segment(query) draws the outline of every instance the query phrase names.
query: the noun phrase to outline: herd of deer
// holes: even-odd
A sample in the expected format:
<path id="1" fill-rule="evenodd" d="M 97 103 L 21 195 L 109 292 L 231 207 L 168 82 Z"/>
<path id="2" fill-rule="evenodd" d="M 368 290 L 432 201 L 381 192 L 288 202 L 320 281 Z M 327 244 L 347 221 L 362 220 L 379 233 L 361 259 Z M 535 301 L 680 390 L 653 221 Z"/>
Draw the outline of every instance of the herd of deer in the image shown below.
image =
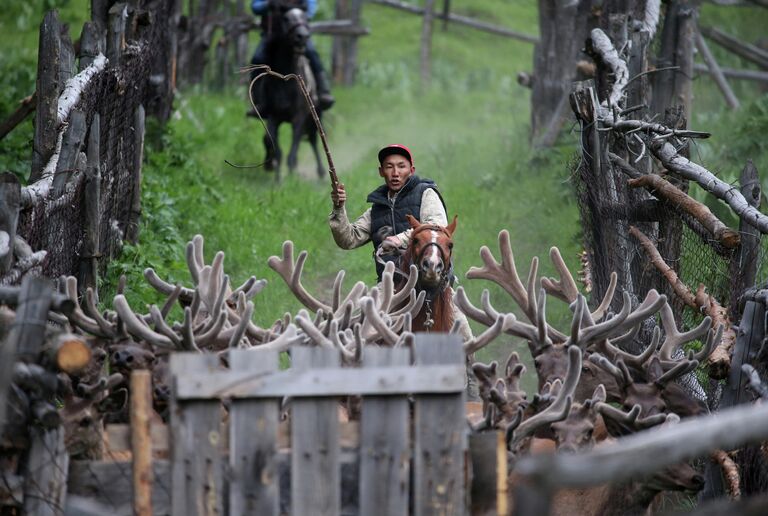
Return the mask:
<path id="1" fill-rule="evenodd" d="M 518 353 L 512 352 L 501 369 L 497 362 L 472 364 L 471 369 L 479 383 L 483 414 L 470 421 L 473 431 L 504 430 L 512 463 L 525 454 L 557 451 L 567 453 L 601 446 L 620 436 L 705 413 L 708 406 L 674 381 L 703 364 L 722 336 L 722 327 L 713 328 L 709 316 L 691 331 L 678 332 L 667 298 L 652 290 L 635 308 L 626 293 L 619 313 L 610 312 L 617 278 L 598 306 L 592 311 L 555 247 L 549 255 L 561 278 L 538 278 L 538 258 L 533 258 L 526 283 L 518 275 L 507 231 L 499 234 L 500 263 L 486 246 L 480 251 L 484 266 L 470 268 L 467 279 L 487 279 L 501 287 L 516 303 L 521 318 L 510 312 L 501 312 L 492 306 L 488 289 L 483 291 L 478 308 L 460 286 L 453 301 L 470 318 L 487 329 L 463 345 L 468 357 L 501 335 L 519 337 L 527 341 L 538 379 L 538 391 L 531 396 L 520 389 L 520 379 L 526 370 Z M 203 259 L 203 238 L 197 235 L 187 246 L 187 261 L 193 284 L 190 288 L 165 282 L 150 268 L 144 273 L 148 283 L 167 298 L 161 306 L 150 306 L 148 313 L 137 313 L 127 302 L 120 284 L 111 310 L 99 311 L 95 294 L 90 288 L 67 316 L 51 312 L 52 322 L 86 342 L 91 351 L 85 368 L 55 376 L 56 391 L 63 402 L 57 413 L 65 428 L 69 453 L 76 458 L 101 458 L 103 451 L 103 423 L 127 421 L 127 379 L 131 370 L 138 368 L 152 370 L 155 416 L 166 420 L 169 395 L 167 357 L 174 351 L 205 351 L 217 353 L 225 365 L 229 349 L 258 347 L 283 351 L 294 345 L 315 345 L 339 350 L 345 364 L 359 364 L 364 346 L 409 346 L 413 340 L 412 321 L 424 303 L 424 293 L 414 290 L 418 274 L 414 265 L 404 287 L 396 291 L 393 264 L 388 264 L 381 283 L 370 288 L 360 281 L 343 293 L 344 270 L 334 280 L 331 301 L 321 301 L 306 290 L 301 281 L 307 254 L 304 250 L 294 259 L 293 243 L 285 241 L 281 257 L 272 256 L 268 262 L 304 306 L 294 317 L 288 314 L 266 329 L 253 323 L 253 298 L 267 283 L 252 277 L 235 289 L 223 269 L 224 253 L 218 252 L 209 265 Z M 697 491 L 703 487 L 703 477 L 686 463 L 629 484 L 557 493 L 555 512 L 573 514 L 631 513 L 644 511 L 659 492 L 666 490 Z M 546 306 L 548 296 L 568 303 L 573 315 L 569 331 L 563 332 L 548 324 Z M 653 335 L 637 356 L 621 350 L 644 334 Z M 60 282 L 61 293 L 77 302 L 77 284 L 73 277 Z M 26 414 L 21 394 L 10 401 L 11 410 Z M 682 351 L 686 343 L 702 341 L 699 351 Z M 646 331 L 658 314 L 662 327 Z M 354 404 L 349 404 L 349 417 L 355 417 Z M 513 467 L 509 482 L 517 482 Z M 722 453 L 724 467 L 729 457 Z"/>

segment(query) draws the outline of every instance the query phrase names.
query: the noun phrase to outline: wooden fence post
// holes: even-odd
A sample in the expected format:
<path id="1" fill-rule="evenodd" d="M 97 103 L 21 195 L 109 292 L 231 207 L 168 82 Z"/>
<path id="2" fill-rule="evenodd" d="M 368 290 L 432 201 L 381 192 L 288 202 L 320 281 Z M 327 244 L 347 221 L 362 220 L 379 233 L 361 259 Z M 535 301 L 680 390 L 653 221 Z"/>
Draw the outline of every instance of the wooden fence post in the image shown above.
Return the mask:
<path id="1" fill-rule="evenodd" d="M 223 514 L 223 468 L 221 451 L 222 443 L 220 424 L 221 407 L 219 399 L 193 400 L 178 401 L 172 394 L 170 411 L 171 461 L 171 515 L 176 516 L 189 516 L 205 514 Z M 219 369 L 218 359 L 215 354 L 189 353 L 171 353 L 170 368 L 171 376 L 203 374 Z"/>
<path id="2" fill-rule="evenodd" d="M 145 110 L 143 105 L 139 104 L 134 115 L 134 136 L 135 140 L 134 145 L 135 150 L 132 174 L 132 192 L 129 218 L 126 230 L 126 239 L 130 242 L 135 244 L 138 240 L 141 209 L 142 170 L 145 129 Z"/>
<path id="3" fill-rule="evenodd" d="M 745 290 L 753 286 L 755 281 L 760 250 L 761 234 L 759 230 L 747 222 L 744 218 L 740 218 L 739 233 L 741 237 L 737 253 L 731 261 L 729 274 L 732 279 L 730 291 L 729 313 L 732 320 L 736 318 L 738 314 L 739 299 Z M 759 208 L 761 201 L 761 185 L 757 169 L 751 160 L 748 160 L 740 176 L 741 193 L 752 207 Z"/>
<path id="4" fill-rule="evenodd" d="M 14 251 L 13 252 L 19 214 L 21 193 L 21 186 L 16 175 L 9 172 L 4 172 L 0 174 L 0 276 L 9 271 L 13 264 Z"/>
<path id="5" fill-rule="evenodd" d="M 357 70 L 357 55 L 358 35 L 333 35 L 331 63 L 332 75 L 335 83 L 350 86 L 354 84 Z M 360 23 L 363 0 L 336 0 L 335 7 L 335 19 L 340 20 L 350 20 L 353 27 L 358 27 Z"/>
<path id="6" fill-rule="evenodd" d="M 420 77 L 422 89 L 426 89 L 430 86 L 431 80 L 431 56 L 432 36 L 434 13 L 434 0 L 425 0 L 424 7 L 424 11 L 420 45 Z"/>
<path id="7" fill-rule="evenodd" d="M 74 46 L 70 36 L 68 27 L 65 25 L 61 25 L 60 46 L 59 79 L 60 88 L 63 90 L 66 84 L 66 82 L 74 76 L 76 68 L 75 63 L 75 57 Z"/>
<path id="8" fill-rule="evenodd" d="M 152 409 L 152 384 L 150 372 L 146 370 L 136 370 L 131 373 L 130 382 L 130 417 L 133 491 L 133 512 L 135 516 L 152 516 L 151 496 L 153 479 L 152 462 L 152 441 L 150 433 L 150 416 Z"/>
<path id="9" fill-rule="evenodd" d="M 280 401 L 276 399 L 233 399 L 230 410 L 230 441 L 229 463 L 230 469 L 229 492 L 229 514 L 256 514 L 268 516 L 278 516 L 280 507 L 279 479 L 277 461 L 277 434 L 279 422 Z M 265 373 L 272 373 L 278 370 L 278 353 L 271 350 L 262 350 L 257 349 L 232 350 L 228 356 L 232 371 L 247 371 L 254 374 Z"/>
<path id="10" fill-rule="evenodd" d="M 88 67 L 100 53 L 104 52 L 103 43 L 104 35 L 103 30 L 98 24 L 92 21 L 87 21 L 83 26 L 80 41 L 79 72 Z"/>
<path id="11" fill-rule="evenodd" d="M 467 428 L 464 412 L 464 392 L 455 394 L 431 395 L 414 395 L 414 458 L 413 515 L 418 516 L 429 514 L 464 514 L 466 499 L 463 467 L 467 448 Z M 464 364 L 465 356 L 458 336 L 445 334 L 417 334 L 414 343 L 414 365 Z"/>
<path id="12" fill-rule="evenodd" d="M 410 445 L 409 440 L 409 409 L 408 400 L 404 397 L 380 397 L 370 396 L 363 398 L 360 426 L 360 514 L 375 514 L 397 516 L 408 513 L 409 499 Z M 363 367 L 407 366 L 410 362 L 410 351 L 404 348 L 382 348 L 366 347 L 363 351 Z"/>
<path id="13" fill-rule="evenodd" d="M 84 195 L 84 213 L 83 245 L 80 257 L 78 285 L 81 290 L 81 294 L 89 287 L 96 289 L 98 276 L 98 259 L 100 255 L 100 198 L 101 188 L 100 153 L 100 116 L 97 112 L 93 117 L 89 131 L 87 154 L 86 179 Z"/>
<path id="14" fill-rule="evenodd" d="M 23 513 L 28 515 L 41 516 L 60 516 L 63 512 L 67 490 L 67 479 L 69 463 L 69 457 L 64 442 L 64 429 L 60 426 L 51 430 L 45 430 L 38 426 L 34 426 L 30 428 L 31 442 L 25 473 L 24 502 Z"/>
<path id="15" fill-rule="evenodd" d="M 451 5 L 451 0 L 443 0 L 443 7 L 442 14 L 443 22 L 442 29 L 447 32 L 448 27 L 448 23 L 450 15 Z"/>
<path id="16" fill-rule="evenodd" d="M 32 164 L 29 180 L 30 185 L 40 179 L 44 167 L 53 154 L 56 146 L 58 125 L 58 98 L 62 87 L 60 83 L 59 68 L 61 45 L 60 38 L 62 33 L 56 10 L 46 13 L 40 28 L 36 89 L 37 93 L 37 104 L 35 114 L 34 134 Z"/>
<path id="17" fill-rule="evenodd" d="M 293 514 L 311 514 L 319 516 L 334 516 L 340 513 L 341 490 L 339 457 L 338 400 L 331 398 L 310 398 L 293 399 L 291 411 L 291 509 Z M 341 366 L 338 350 L 318 347 L 294 347 L 291 351 L 292 368 L 299 370 Z"/>
<path id="18" fill-rule="evenodd" d="M 121 55 L 125 46 L 125 35 L 127 16 L 127 6 L 125 2 L 120 2 L 113 5 L 109 10 L 109 17 L 107 43 L 107 56 L 110 66 L 115 67 L 120 66 Z"/>
<path id="19" fill-rule="evenodd" d="M 102 30 L 107 28 L 109 16 L 108 14 L 110 6 L 114 0 L 91 0 L 91 20 L 97 23 L 101 26 Z"/>
<path id="20" fill-rule="evenodd" d="M 52 281 L 44 277 L 37 277 L 25 276 L 22 282 L 16 313 L 15 323 L 8 335 L 8 342 L 16 349 L 17 359 L 25 362 L 32 363 L 36 362 L 44 341 L 44 338 L 53 289 Z"/>
<path id="21" fill-rule="evenodd" d="M 78 109 L 74 109 L 70 114 L 69 119 L 69 124 L 64 134 L 59 158 L 53 180 L 52 190 L 53 189 L 52 197 L 55 199 L 61 196 L 65 191 L 66 185 L 70 178 L 75 173 L 77 160 L 84 143 L 86 128 L 86 117 L 84 113 Z"/>

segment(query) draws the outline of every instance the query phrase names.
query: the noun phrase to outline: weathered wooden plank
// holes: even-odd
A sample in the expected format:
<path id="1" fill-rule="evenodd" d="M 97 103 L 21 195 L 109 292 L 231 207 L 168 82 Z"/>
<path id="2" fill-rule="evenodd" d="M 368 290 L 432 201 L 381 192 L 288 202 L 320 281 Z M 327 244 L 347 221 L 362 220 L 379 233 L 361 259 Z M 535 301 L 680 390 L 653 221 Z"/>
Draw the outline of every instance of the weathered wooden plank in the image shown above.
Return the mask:
<path id="1" fill-rule="evenodd" d="M 361 431 L 360 448 L 360 514 L 373 514 L 399 516 L 408 513 L 410 461 L 409 410 L 408 401 L 405 396 L 396 398 L 390 397 L 369 396 L 363 398 L 360 426 Z M 400 348 L 383 348 L 365 347 L 363 354 L 363 369 L 407 365 L 410 361 L 410 353 L 408 349 Z"/>
<path id="2" fill-rule="evenodd" d="M 729 315 L 733 321 L 738 317 L 738 305 L 739 298 L 747 288 L 752 287 L 755 283 L 759 254 L 761 250 L 761 232 L 742 218 L 739 225 L 740 243 L 737 254 L 731 261 L 730 271 L 731 283 L 731 297 L 729 305 Z M 757 169 L 751 160 L 748 160 L 740 175 L 741 193 L 750 205 L 755 208 L 759 208 L 761 201 L 761 184 Z"/>
<path id="3" fill-rule="evenodd" d="M 291 497 L 293 514 L 300 515 L 306 514 L 335 516 L 339 513 L 341 495 L 338 432 L 337 400 L 332 398 L 327 399 L 309 398 L 307 399 L 294 399 L 291 403 L 292 447 Z M 337 351 L 318 347 L 296 347 L 291 350 L 292 369 L 302 370 L 339 367 L 340 357 Z"/>
<path id="4" fill-rule="evenodd" d="M 134 515 L 139 516 L 151 516 L 152 512 L 151 498 L 152 484 L 152 445 L 150 425 L 150 416 L 152 409 L 151 376 L 148 370 L 136 370 L 131 373 L 130 384 L 130 407 L 131 443 L 132 461 L 133 499 Z"/>
<path id="5" fill-rule="evenodd" d="M 32 516 L 59 516 L 65 503 L 67 491 L 67 475 L 69 463 L 69 457 L 64 442 L 64 428 L 60 427 L 50 430 L 44 430 L 38 427 L 31 427 L 32 441 L 24 474 L 25 481 L 24 496 L 24 514 Z"/>
<path id="6" fill-rule="evenodd" d="M 108 18 L 107 53 L 106 55 L 109 61 L 110 66 L 114 67 L 119 66 L 122 52 L 125 47 L 125 35 L 127 18 L 128 14 L 127 9 L 127 4 L 124 2 L 117 2 L 108 10 Z"/>
<path id="7" fill-rule="evenodd" d="M 85 209 L 83 235 L 83 245 L 80 255 L 78 287 L 84 293 L 88 287 L 96 288 L 98 280 L 98 261 L 100 246 L 101 180 L 100 157 L 100 115 L 96 112 L 93 116 L 89 131 L 87 151 L 87 162 L 85 176 L 84 205 Z"/>
<path id="8" fill-rule="evenodd" d="M 69 33 L 69 29 L 67 25 L 62 25 L 61 28 L 60 49 L 59 72 L 59 83 L 63 89 L 66 82 L 74 76 L 76 68 L 75 65 L 75 53 L 73 44 Z"/>
<path id="9" fill-rule="evenodd" d="M 69 508 L 71 495 L 90 500 L 93 505 L 107 507 L 109 512 L 101 512 L 100 515 L 119 516 L 133 516 L 132 497 L 132 462 L 100 461 L 71 461 L 67 486 L 68 496 L 66 515 L 81 515 L 73 510 L 84 505 L 81 500 L 76 500 L 75 507 Z M 171 515 L 171 501 L 170 462 L 166 460 L 157 460 L 152 463 L 153 472 L 152 507 L 153 515 Z"/>
<path id="10" fill-rule="evenodd" d="M 40 28 L 37 77 L 36 83 L 37 101 L 35 116 L 35 129 L 31 170 L 28 182 L 30 185 L 40 179 L 43 169 L 55 150 L 57 139 L 58 124 L 57 119 L 58 97 L 63 86 L 59 81 L 60 39 L 60 25 L 57 12 L 53 10 L 46 13 Z"/>
<path id="11" fill-rule="evenodd" d="M 143 105 L 139 104 L 134 115 L 134 136 L 135 140 L 134 145 L 135 149 L 133 167 L 132 171 L 133 175 L 132 179 L 133 185 L 131 196 L 131 205 L 128 224 L 126 230 L 126 239 L 130 242 L 137 243 L 139 234 L 139 224 L 141 213 L 141 199 L 142 173 L 145 127 L 145 110 Z"/>
<path id="12" fill-rule="evenodd" d="M 95 21 L 88 21 L 84 23 L 80 39 L 80 52 L 79 57 L 78 70 L 81 71 L 88 67 L 100 53 L 104 53 L 104 49 L 102 45 L 103 31 Z"/>
<path id="13" fill-rule="evenodd" d="M 44 337 L 53 288 L 52 282 L 48 278 L 26 276 L 23 280 L 16 315 L 15 323 L 8 335 L 7 339 L 10 346 L 16 350 L 17 359 L 26 362 L 36 362 L 44 341 Z"/>
<path id="14" fill-rule="evenodd" d="M 470 512 L 473 516 L 507 514 L 506 493 L 507 476 L 506 471 L 506 445 L 503 432 L 496 431 L 469 435 L 469 448 L 471 465 Z M 502 453 L 498 452 L 501 446 Z M 503 463 L 498 463 L 501 458 Z"/>
<path id="15" fill-rule="evenodd" d="M 463 368 L 452 364 L 420 368 L 404 367 L 394 367 L 367 369 L 340 368 L 312 370 L 300 370 L 293 368 L 270 375 L 261 375 L 250 372 L 220 372 L 202 376 L 188 376 L 177 378 L 177 395 L 179 399 L 225 397 L 229 398 L 289 396 L 293 398 L 306 397 L 357 395 L 399 395 L 413 393 L 457 393 L 464 389 Z"/>
<path id="16" fill-rule="evenodd" d="M 174 389 L 172 393 L 170 414 L 172 475 L 172 515 L 179 516 L 219 513 L 223 512 L 223 461 L 221 453 L 220 415 L 221 409 L 219 400 L 186 401 L 179 400 Z M 174 385 L 181 377 L 192 376 L 204 376 L 219 367 L 216 355 L 195 353 L 172 353 L 170 361 L 170 368 Z"/>
<path id="17" fill-rule="evenodd" d="M 452 394 L 422 394 L 414 396 L 414 498 L 413 511 L 416 516 L 431 514 L 465 514 L 465 453 L 467 449 L 466 423 L 464 413 L 464 391 Z M 438 334 L 417 334 L 414 343 L 414 362 L 418 367 L 439 364 L 463 364 L 465 359 L 460 338 L 456 335 Z M 459 377 L 464 380 L 462 372 Z"/>
<path id="18" fill-rule="evenodd" d="M 21 185 L 16 175 L 9 172 L 0 173 L 0 275 L 4 274 L 12 267 L 14 253 L 13 255 L 14 240 L 16 235 L 21 197 Z"/>
<path id="19" fill-rule="evenodd" d="M 230 439 L 229 514 L 239 514 L 277 515 L 279 511 L 279 481 L 276 462 L 280 399 L 233 400 L 230 409 Z M 229 362 L 233 371 L 249 371 L 255 374 L 269 373 L 278 370 L 278 352 L 266 350 L 232 350 L 229 355 Z"/>
<path id="20" fill-rule="evenodd" d="M 85 143 L 86 125 L 86 116 L 81 110 L 73 109 L 70 114 L 67 128 L 65 131 L 53 181 L 53 198 L 59 198 L 65 191 L 66 185 L 76 170 L 76 162 L 81 151 Z"/>

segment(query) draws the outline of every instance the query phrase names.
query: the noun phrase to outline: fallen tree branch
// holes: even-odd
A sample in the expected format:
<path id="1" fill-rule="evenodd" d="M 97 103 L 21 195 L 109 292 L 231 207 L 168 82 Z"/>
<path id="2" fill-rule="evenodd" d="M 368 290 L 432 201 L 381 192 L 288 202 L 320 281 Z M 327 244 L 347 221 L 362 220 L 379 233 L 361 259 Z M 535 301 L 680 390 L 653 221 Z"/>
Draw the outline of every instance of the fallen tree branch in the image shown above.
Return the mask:
<path id="1" fill-rule="evenodd" d="M 19 107 L 0 124 L 0 141 L 17 126 L 22 122 L 36 109 L 37 97 L 37 92 L 35 92 L 31 95 L 26 97 L 19 102 Z"/>
<path id="2" fill-rule="evenodd" d="M 738 466 L 736 464 L 726 452 L 722 450 L 716 450 L 711 455 L 712 460 L 716 462 L 721 468 L 729 497 L 733 500 L 741 500 L 740 478 Z"/>
<path id="3" fill-rule="evenodd" d="M 738 246 L 740 241 L 739 232 L 728 227 L 717 218 L 706 205 L 697 201 L 662 177 L 654 174 L 643 174 L 638 177 L 630 179 L 627 184 L 633 188 L 643 187 L 656 197 L 672 204 L 677 208 L 689 214 L 702 224 L 724 247 L 732 249 Z M 625 161 L 611 153 L 610 158 L 612 162 Z M 620 168 L 624 170 L 630 165 L 625 162 Z"/>
<path id="4" fill-rule="evenodd" d="M 619 106 L 625 87 L 628 83 L 629 78 L 629 74 L 626 62 L 620 58 L 609 37 L 600 28 L 596 28 L 591 31 L 589 41 L 588 39 L 587 53 L 599 59 L 609 67 L 614 78 L 614 81 L 609 96 L 604 102 L 607 107 L 615 106 Z"/>
<path id="5" fill-rule="evenodd" d="M 704 285 L 700 285 L 695 294 L 691 290 L 679 277 L 676 273 L 666 262 L 649 238 L 634 226 L 630 226 L 629 233 L 638 240 L 652 263 L 672 287 L 676 295 L 681 298 L 687 306 L 712 318 L 712 329 L 723 325 L 723 337 L 709 356 L 706 363 L 709 367 L 709 376 L 716 379 L 722 379 L 727 377 L 730 370 L 730 355 L 736 340 L 736 333 L 733 328 L 726 309 L 719 304 L 713 297 L 705 292 Z"/>
<path id="6" fill-rule="evenodd" d="M 666 169 L 677 174 L 683 178 L 694 181 L 704 189 L 729 205 L 737 215 L 756 228 L 762 233 L 768 233 L 768 217 L 749 204 L 737 187 L 731 185 L 721 180 L 705 168 L 678 154 L 677 149 L 667 141 L 650 141 L 649 146 L 650 150 L 661 162 Z"/>

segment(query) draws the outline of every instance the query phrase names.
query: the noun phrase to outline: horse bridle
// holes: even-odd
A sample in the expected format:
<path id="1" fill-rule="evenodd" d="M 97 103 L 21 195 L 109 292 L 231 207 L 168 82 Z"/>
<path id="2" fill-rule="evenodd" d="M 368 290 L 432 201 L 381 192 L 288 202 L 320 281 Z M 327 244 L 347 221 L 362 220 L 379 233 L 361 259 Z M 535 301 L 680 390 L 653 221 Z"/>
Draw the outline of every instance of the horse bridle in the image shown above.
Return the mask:
<path id="1" fill-rule="evenodd" d="M 425 316 L 424 327 L 428 333 L 435 322 L 432 318 L 432 311 L 431 304 L 445 289 L 449 284 L 453 276 L 453 266 L 452 259 L 446 259 L 446 256 L 442 248 L 438 243 L 433 241 L 426 244 L 421 250 L 415 261 L 416 263 L 420 263 L 421 259 L 426 251 L 432 246 L 437 247 L 442 262 L 447 265 L 440 274 L 440 280 L 435 287 L 427 288 L 429 289 L 421 288 L 422 291 L 426 292 L 424 304 L 425 308 Z M 453 237 L 443 227 L 437 226 L 428 226 L 419 228 L 419 232 L 430 230 L 441 232 L 451 238 Z"/>

